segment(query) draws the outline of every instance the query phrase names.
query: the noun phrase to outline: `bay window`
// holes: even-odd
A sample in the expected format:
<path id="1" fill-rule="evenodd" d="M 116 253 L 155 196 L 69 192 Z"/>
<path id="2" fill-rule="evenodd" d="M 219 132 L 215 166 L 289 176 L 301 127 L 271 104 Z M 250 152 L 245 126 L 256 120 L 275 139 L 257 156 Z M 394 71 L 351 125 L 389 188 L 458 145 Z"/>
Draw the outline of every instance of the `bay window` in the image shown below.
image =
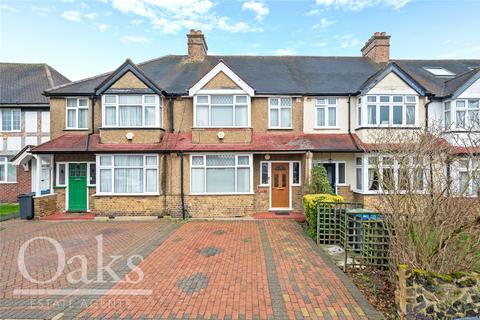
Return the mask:
<path id="1" fill-rule="evenodd" d="M 157 95 L 105 95 L 103 98 L 103 127 L 162 127 L 162 99 Z"/>
<path id="2" fill-rule="evenodd" d="M 16 173 L 17 167 L 10 162 L 9 162 L 7 157 L 0 157 L 0 183 L 15 183 L 16 181 Z"/>
<path id="3" fill-rule="evenodd" d="M 247 154 L 224 154 L 220 155 L 191 155 L 191 193 L 196 194 L 231 194 L 252 193 L 252 156 Z"/>
<path id="4" fill-rule="evenodd" d="M 126 195 L 145 194 L 158 194 L 158 159 L 157 155 L 99 155 L 97 158 L 98 175 L 99 183 L 97 183 L 97 193 L 102 194 L 122 194 Z"/>
<path id="5" fill-rule="evenodd" d="M 425 188 L 425 172 L 423 162 L 407 156 L 401 157 L 396 157 L 376 155 L 356 157 L 356 189 L 363 193 L 404 192 L 408 190 L 413 191 L 423 191 Z"/>
<path id="6" fill-rule="evenodd" d="M 416 113 L 418 102 L 418 97 L 411 95 L 382 95 L 378 96 L 374 95 L 368 95 L 366 98 L 366 110 L 367 126 L 413 126 L 416 124 Z"/>
<path id="7" fill-rule="evenodd" d="M 250 101 L 248 95 L 198 95 L 194 97 L 194 119 L 196 127 L 248 127 L 250 124 Z"/>
<path id="8" fill-rule="evenodd" d="M 444 102 L 444 126 L 446 130 L 450 130 L 453 128 L 460 130 L 480 130 L 480 99 L 457 99 L 453 100 Z"/>
<path id="9" fill-rule="evenodd" d="M 467 160 L 461 160 L 457 163 L 458 189 L 460 195 L 467 196 L 480 196 L 480 160 L 469 159 Z"/>
<path id="10" fill-rule="evenodd" d="M 337 127 L 337 122 L 336 118 L 337 110 L 336 103 L 337 105 L 337 98 L 317 98 L 315 106 L 316 114 L 316 128 L 331 127 Z"/>
<path id="11" fill-rule="evenodd" d="M 67 122 L 66 129 L 88 129 L 88 98 L 66 98 L 67 107 L 66 105 L 67 115 Z"/>
<path id="12" fill-rule="evenodd" d="M 269 128 L 274 129 L 290 129 L 292 126 L 292 98 L 269 98 Z"/>
<path id="13" fill-rule="evenodd" d="M 11 132 L 20 131 L 20 127 L 21 111 L 20 109 L 4 109 L 0 110 L 0 131 Z"/>

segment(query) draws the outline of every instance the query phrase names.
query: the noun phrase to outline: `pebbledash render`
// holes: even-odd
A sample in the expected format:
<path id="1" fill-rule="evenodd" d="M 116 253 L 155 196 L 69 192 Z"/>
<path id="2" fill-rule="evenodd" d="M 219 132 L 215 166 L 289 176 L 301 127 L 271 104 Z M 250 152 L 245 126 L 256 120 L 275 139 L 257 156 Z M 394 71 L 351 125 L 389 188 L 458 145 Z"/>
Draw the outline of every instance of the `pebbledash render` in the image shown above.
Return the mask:
<path id="1" fill-rule="evenodd" d="M 48 89 L 44 94 L 50 98 L 51 118 L 51 141 L 30 150 L 38 158 L 51 163 L 50 194 L 36 197 L 37 215 L 66 211 L 90 211 L 98 215 L 162 215 L 202 217 L 215 216 L 243 216 L 265 211 L 302 211 L 302 192 L 313 166 L 325 165 L 334 190 L 348 201 L 360 201 L 370 208 L 382 192 L 371 183 L 365 146 L 372 142 L 372 132 L 386 128 L 402 130 L 417 130 L 425 127 L 427 110 L 430 115 L 443 119 L 445 102 L 464 101 L 477 111 L 480 94 L 480 60 L 390 60 L 390 36 L 377 32 L 369 39 L 358 57 L 279 56 L 213 56 L 207 54 L 207 44 L 201 31 L 191 30 L 188 36 L 188 55 L 171 55 L 138 64 L 128 60 L 112 72 Z M 457 85 L 448 85 L 453 80 Z"/>

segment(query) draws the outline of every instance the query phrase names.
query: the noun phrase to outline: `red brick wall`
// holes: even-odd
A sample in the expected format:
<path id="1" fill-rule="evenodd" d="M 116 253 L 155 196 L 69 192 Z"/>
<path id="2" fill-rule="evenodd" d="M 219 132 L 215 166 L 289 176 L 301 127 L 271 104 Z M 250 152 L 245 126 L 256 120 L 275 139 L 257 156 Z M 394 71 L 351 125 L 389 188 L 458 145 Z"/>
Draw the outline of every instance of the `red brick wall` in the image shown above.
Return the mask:
<path id="1" fill-rule="evenodd" d="M 31 171 L 24 171 L 23 166 L 17 166 L 17 183 L 0 183 L 0 203 L 6 203 L 17 202 L 17 196 L 22 193 L 27 193 L 31 192 Z"/>

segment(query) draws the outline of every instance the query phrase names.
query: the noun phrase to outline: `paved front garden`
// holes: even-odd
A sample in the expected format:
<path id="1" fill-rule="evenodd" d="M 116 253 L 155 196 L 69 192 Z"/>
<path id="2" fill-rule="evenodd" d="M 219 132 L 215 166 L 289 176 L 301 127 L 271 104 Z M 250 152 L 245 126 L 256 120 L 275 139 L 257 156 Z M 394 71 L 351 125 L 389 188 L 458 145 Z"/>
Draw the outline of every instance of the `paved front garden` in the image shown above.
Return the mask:
<path id="1" fill-rule="evenodd" d="M 57 222 L 16 220 L 2 223 L 1 239 L 0 318 L 50 318 L 61 314 L 65 318 L 100 318 L 104 317 L 178 319 L 374 319 L 380 317 L 341 272 L 328 261 L 295 222 L 274 220 L 252 221 L 192 221 L 183 224 L 162 220 L 143 222 Z M 53 282 L 46 284 L 33 284 L 24 277 L 17 266 L 17 257 L 22 245 L 31 238 L 40 236 L 50 237 L 62 245 L 67 260 L 76 255 L 85 255 L 89 271 L 82 275 L 82 259 L 74 259 Z M 57 255 L 52 244 L 43 239 L 32 243 L 24 253 L 29 276 L 35 279 L 51 279 L 57 270 Z M 117 282 L 105 271 L 104 281 L 100 283 L 96 269 L 98 238 L 102 233 L 104 265 L 110 263 L 112 255 L 122 255 L 110 267 L 119 278 Z M 73 289 L 36 296 L 18 294 L 18 289 Z M 136 254 L 143 256 L 144 261 L 134 260 L 140 270 L 127 267 L 128 257 Z M 72 279 L 77 280 L 83 276 L 94 281 L 72 283 Z"/>

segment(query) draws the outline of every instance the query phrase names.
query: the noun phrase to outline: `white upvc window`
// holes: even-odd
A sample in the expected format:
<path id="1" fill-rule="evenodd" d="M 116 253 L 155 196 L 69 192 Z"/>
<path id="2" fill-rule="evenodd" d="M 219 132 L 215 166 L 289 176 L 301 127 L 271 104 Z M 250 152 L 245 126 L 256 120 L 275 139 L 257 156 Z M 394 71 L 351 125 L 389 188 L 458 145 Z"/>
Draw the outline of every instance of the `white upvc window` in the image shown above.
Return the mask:
<path id="1" fill-rule="evenodd" d="M 365 103 L 364 112 L 366 112 L 366 117 L 364 122 L 366 126 L 373 127 L 381 126 L 388 127 L 411 127 L 417 125 L 418 96 L 412 95 L 368 95 L 364 98 Z"/>
<path id="2" fill-rule="evenodd" d="M 260 181 L 259 186 L 266 187 L 270 185 L 271 171 L 271 163 L 276 161 L 260 161 Z M 290 169 L 291 173 L 290 181 L 292 186 L 301 186 L 301 161 L 290 161 L 291 165 Z M 283 162 L 282 160 L 278 162 Z"/>
<path id="3" fill-rule="evenodd" d="M 252 154 L 207 154 L 205 155 L 193 155 L 190 157 L 191 175 L 191 181 L 190 190 L 192 194 L 249 194 L 253 192 L 253 185 Z"/>
<path id="4" fill-rule="evenodd" d="M 450 130 L 454 129 L 459 130 L 480 130 L 480 99 L 455 99 L 457 100 L 444 101 L 444 126 L 446 130 Z"/>
<path id="5" fill-rule="evenodd" d="M 337 98 L 317 98 L 315 104 L 316 124 L 315 128 L 320 128 L 337 127 Z"/>
<path id="6" fill-rule="evenodd" d="M 66 98 L 66 129 L 88 129 L 88 98 Z"/>
<path id="7" fill-rule="evenodd" d="M 292 98 L 288 97 L 283 97 L 281 98 L 269 98 L 269 129 L 292 129 Z"/>
<path id="8" fill-rule="evenodd" d="M 363 111 L 362 104 L 362 99 L 360 96 L 357 101 L 358 101 L 357 108 L 357 126 L 360 127 L 361 127 L 363 123 L 362 119 L 363 121 L 362 109 Z"/>
<path id="9" fill-rule="evenodd" d="M 194 123 L 195 127 L 215 127 L 219 128 L 224 127 L 250 127 L 250 97 L 246 95 L 218 95 L 198 95 L 194 96 Z"/>
<path id="10" fill-rule="evenodd" d="M 314 166 L 317 166 L 327 164 L 333 164 L 335 167 L 335 185 L 346 185 L 346 161 L 332 161 L 328 160 L 326 161 L 314 161 Z"/>
<path id="11" fill-rule="evenodd" d="M 162 127 L 162 99 L 157 95 L 104 95 L 102 103 L 103 108 L 102 127 L 124 127 L 128 128 L 135 127 L 148 127 L 157 128 Z"/>
<path id="12" fill-rule="evenodd" d="M 147 155 L 135 154 L 133 155 L 97 155 L 97 159 L 96 166 L 98 183 L 96 183 L 97 187 L 97 193 L 101 195 L 139 195 L 158 194 L 158 155 Z"/>
<path id="13" fill-rule="evenodd" d="M 355 187 L 356 191 L 363 193 L 377 194 L 381 193 L 396 192 L 401 193 L 413 188 L 420 192 L 425 190 L 426 173 L 423 164 L 416 161 L 411 157 L 405 156 L 401 163 L 399 159 L 387 156 L 370 155 L 356 156 L 356 183 Z"/>
<path id="14" fill-rule="evenodd" d="M 68 162 L 57 162 L 56 164 L 55 185 L 59 187 L 62 187 L 67 186 L 68 182 L 68 174 L 69 176 L 68 169 Z M 87 185 L 90 186 L 95 186 L 96 184 L 96 163 L 94 162 L 91 162 L 87 163 Z"/>
<path id="15" fill-rule="evenodd" d="M 0 111 L 0 131 L 9 132 L 19 132 L 21 129 L 21 110 L 19 109 L 3 109 L 3 107 Z"/>
<path id="16" fill-rule="evenodd" d="M 9 162 L 7 157 L 0 157 L 0 184 L 3 183 L 15 183 L 16 181 L 16 175 L 17 167 L 10 162 Z"/>
<path id="17" fill-rule="evenodd" d="M 476 197 L 480 196 L 480 160 L 468 159 L 463 160 L 459 160 L 457 164 L 457 171 L 458 189 L 461 194 L 467 196 Z"/>

